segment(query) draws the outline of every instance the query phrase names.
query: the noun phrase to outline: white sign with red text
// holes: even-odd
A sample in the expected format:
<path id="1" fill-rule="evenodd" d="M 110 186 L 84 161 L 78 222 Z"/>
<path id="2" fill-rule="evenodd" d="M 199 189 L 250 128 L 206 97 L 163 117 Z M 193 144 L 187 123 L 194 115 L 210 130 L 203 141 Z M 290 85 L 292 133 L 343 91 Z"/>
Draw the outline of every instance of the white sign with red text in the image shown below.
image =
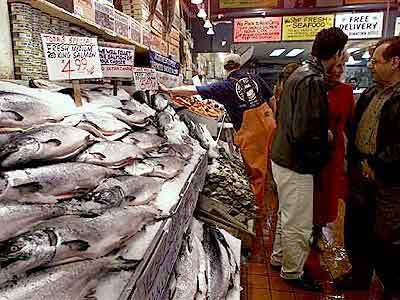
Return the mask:
<path id="1" fill-rule="evenodd" d="M 70 80 L 103 78 L 100 60 L 97 38 L 45 34 L 41 34 L 43 45 L 44 54 L 46 59 L 46 63 L 48 71 L 49 80 Z"/>
<path id="2" fill-rule="evenodd" d="M 142 91 L 151 90 L 158 90 L 158 81 L 157 74 L 155 70 L 150 68 L 140 68 L 137 67 L 133 68 L 133 73 L 135 85 L 136 90 L 144 90 Z"/>

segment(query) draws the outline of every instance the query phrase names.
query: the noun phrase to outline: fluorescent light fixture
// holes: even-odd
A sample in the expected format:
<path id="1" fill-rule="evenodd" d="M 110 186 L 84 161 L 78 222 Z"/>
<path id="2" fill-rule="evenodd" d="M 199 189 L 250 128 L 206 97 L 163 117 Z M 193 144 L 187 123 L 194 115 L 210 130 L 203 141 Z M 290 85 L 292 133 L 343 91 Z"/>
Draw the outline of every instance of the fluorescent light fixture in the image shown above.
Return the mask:
<path id="1" fill-rule="evenodd" d="M 197 17 L 205 19 L 207 16 L 207 14 L 205 10 L 203 9 L 205 8 L 200 8 L 198 13 L 197 16 Z"/>
<path id="2" fill-rule="evenodd" d="M 211 28 L 213 26 L 209 19 L 207 19 L 204 24 L 204 28 Z"/>
<path id="3" fill-rule="evenodd" d="M 213 27 L 212 27 L 208 29 L 207 34 L 208 35 L 214 35 L 215 33 L 213 29 Z"/>
<path id="4" fill-rule="evenodd" d="M 349 54 L 353 53 L 360 50 L 360 48 L 348 48 L 347 51 Z"/>
<path id="5" fill-rule="evenodd" d="M 346 65 L 355 65 L 361 63 L 361 61 L 359 61 L 355 60 L 353 56 L 350 55 L 350 56 L 347 62 L 346 61 Z"/>
<path id="6" fill-rule="evenodd" d="M 227 43 L 227 41 L 226 40 L 222 40 L 221 43 L 222 47 L 224 47 Z"/>
<path id="7" fill-rule="evenodd" d="M 272 57 L 278 57 L 283 54 L 286 50 L 287 49 L 276 49 L 272 51 L 269 56 Z"/>
<path id="8" fill-rule="evenodd" d="M 363 55 L 362 58 L 365 59 L 369 59 L 371 56 L 369 52 L 370 51 L 366 51 Z"/>
<path id="9" fill-rule="evenodd" d="M 204 3 L 203 2 L 203 0 L 191 0 L 191 3 L 197 5 Z"/>
<path id="10" fill-rule="evenodd" d="M 305 50 L 306 49 L 301 49 L 295 48 L 297 49 L 293 49 L 285 55 L 288 57 L 295 57 L 304 52 Z"/>

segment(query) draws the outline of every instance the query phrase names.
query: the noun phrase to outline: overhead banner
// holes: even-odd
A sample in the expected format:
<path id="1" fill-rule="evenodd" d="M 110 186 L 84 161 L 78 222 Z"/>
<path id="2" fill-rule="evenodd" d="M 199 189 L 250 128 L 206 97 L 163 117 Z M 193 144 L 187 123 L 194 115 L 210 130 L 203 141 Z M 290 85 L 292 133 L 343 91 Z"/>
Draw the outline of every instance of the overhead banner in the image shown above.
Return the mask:
<path id="1" fill-rule="evenodd" d="M 49 79 L 52 80 L 67 80 L 82 79 L 103 78 L 102 73 L 97 38 L 93 38 L 73 36 L 68 36 L 45 34 L 41 34 L 43 45 L 43 49 L 45 56 Z"/>
<path id="2" fill-rule="evenodd" d="M 348 35 L 349 39 L 365 39 L 378 38 L 382 37 L 383 29 L 384 12 L 374 12 L 372 13 L 345 13 L 336 15 L 336 21 L 335 26 L 340 28 Z"/>
<path id="3" fill-rule="evenodd" d="M 121 48 L 112 46 L 113 47 L 99 47 L 99 51 L 103 77 L 110 78 L 132 78 L 133 74 L 132 73 L 134 62 L 134 49 Z M 124 46 L 123 44 L 118 46 Z"/>
<path id="4" fill-rule="evenodd" d="M 156 71 L 150 68 L 139 68 L 135 67 L 134 69 L 133 67 L 133 74 L 135 85 L 136 90 L 144 90 L 142 91 L 151 90 L 158 90 L 158 82 L 157 75 Z"/>
<path id="5" fill-rule="evenodd" d="M 267 17 L 263 18 L 252 18 L 234 19 L 234 43 L 256 42 L 279 41 L 281 40 L 281 31 L 282 17 Z"/>
<path id="6" fill-rule="evenodd" d="M 282 40 L 287 41 L 292 41 L 313 40 L 318 32 L 324 29 L 328 28 L 333 27 L 334 23 L 334 15 L 310 15 L 306 16 L 289 16 L 283 17 L 283 25 Z"/>
<path id="7" fill-rule="evenodd" d="M 279 3 L 279 0 L 219 0 L 219 8 L 222 9 L 228 9 L 247 8 L 273 8 L 278 7 Z"/>
<path id="8" fill-rule="evenodd" d="M 166 73 L 177 76 L 179 75 L 180 67 L 179 63 L 169 58 L 152 51 L 149 52 L 150 61 L 150 65 L 155 69 L 158 71 Z"/>

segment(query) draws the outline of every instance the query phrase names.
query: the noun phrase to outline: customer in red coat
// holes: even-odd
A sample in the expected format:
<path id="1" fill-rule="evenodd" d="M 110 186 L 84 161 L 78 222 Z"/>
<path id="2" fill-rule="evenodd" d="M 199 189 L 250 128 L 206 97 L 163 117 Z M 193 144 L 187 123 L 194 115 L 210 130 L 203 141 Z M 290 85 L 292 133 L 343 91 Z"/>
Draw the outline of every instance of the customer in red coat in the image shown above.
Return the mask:
<path id="1" fill-rule="evenodd" d="M 331 146 L 330 159 L 319 175 L 314 177 L 314 242 L 317 242 L 321 235 L 323 226 L 336 220 L 338 213 L 338 199 L 345 197 L 347 189 L 345 175 L 345 142 L 346 130 L 353 113 L 354 101 L 352 86 L 341 82 L 345 69 L 346 56 L 344 59 L 337 63 L 328 73 L 327 79 L 329 88 L 328 92 L 329 110 L 329 133 Z"/>

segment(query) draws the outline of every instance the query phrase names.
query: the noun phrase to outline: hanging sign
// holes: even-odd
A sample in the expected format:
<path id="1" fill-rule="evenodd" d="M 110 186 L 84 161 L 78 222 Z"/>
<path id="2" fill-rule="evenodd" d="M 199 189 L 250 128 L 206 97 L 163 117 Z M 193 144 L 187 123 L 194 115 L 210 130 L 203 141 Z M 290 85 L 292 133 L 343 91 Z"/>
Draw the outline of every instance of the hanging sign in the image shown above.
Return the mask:
<path id="1" fill-rule="evenodd" d="M 180 67 L 179 63 L 169 58 L 159 54 L 153 51 L 150 51 L 149 54 L 150 60 L 150 64 L 155 70 L 173 75 L 177 76 L 179 75 Z"/>
<path id="2" fill-rule="evenodd" d="M 99 50 L 100 58 L 103 75 L 103 77 L 112 78 L 132 78 L 132 73 L 134 62 L 134 48 L 128 48 L 124 45 L 116 44 L 112 45 L 110 43 L 103 47 L 100 45 Z"/>
<path id="3" fill-rule="evenodd" d="M 157 75 L 156 71 L 150 68 L 140 68 L 134 67 L 133 70 L 133 74 L 135 85 L 136 90 L 144 90 L 142 91 L 151 90 L 158 90 L 158 84 Z"/>
<path id="4" fill-rule="evenodd" d="M 333 27 L 334 23 L 334 15 L 309 15 L 307 16 L 289 16 L 283 17 L 283 27 L 282 40 L 287 41 L 313 40 L 318 32 L 322 30 L 328 28 Z"/>
<path id="5" fill-rule="evenodd" d="M 279 4 L 279 0 L 219 0 L 219 8 L 222 9 L 227 9 L 246 8 L 273 8 L 278 6 Z"/>
<path id="6" fill-rule="evenodd" d="M 400 17 L 396 17 L 395 29 L 395 33 L 394 36 L 399 36 L 400 32 Z"/>
<path id="7" fill-rule="evenodd" d="M 263 18 L 252 18 L 234 19 L 234 43 L 249 42 L 256 42 L 277 41 L 281 41 L 281 31 L 282 17 L 267 17 Z"/>
<path id="8" fill-rule="evenodd" d="M 97 38 L 93 38 L 73 36 L 69 36 L 45 34 L 41 34 L 49 79 L 52 80 L 63 80 L 82 79 L 101 78 L 102 74 Z"/>
<path id="9" fill-rule="evenodd" d="M 341 29 L 348 35 L 349 39 L 363 39 L 378 38 L 382 37 L 383 29 L 384 12 L 373 12 L 371 13 L 345 13 L 336 15 L 336 22 L 335 26 Z"/>

